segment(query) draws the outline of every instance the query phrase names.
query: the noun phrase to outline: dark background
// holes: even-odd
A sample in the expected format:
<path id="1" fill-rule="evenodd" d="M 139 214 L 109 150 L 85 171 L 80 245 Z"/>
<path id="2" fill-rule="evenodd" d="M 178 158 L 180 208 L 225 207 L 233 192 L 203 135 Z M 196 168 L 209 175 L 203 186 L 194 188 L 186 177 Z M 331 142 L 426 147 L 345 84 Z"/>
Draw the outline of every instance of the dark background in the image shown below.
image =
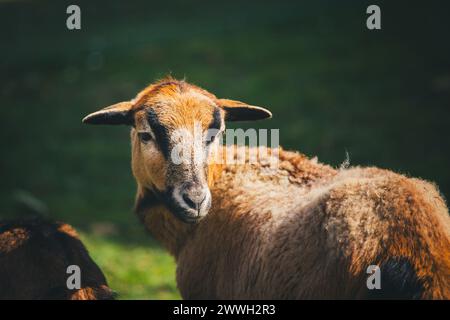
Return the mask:
<path id="1" fill-rule="evenodd" d="M 206 88 L 220 97 L 235 99 L 266 107 L 273 111 L 274 119 L 249 126 L 280 129 L 281 144 L 288 149 L 295 149 L 338 167 L 349 152 L 351 165 L 373 165 L 436 182 L 445 197 L 450 195 L 449 149 L 450 99 L 450 5 L 442 1 L 311 1 L 302 2 L 248 1 L 237 2 L 137 1 L 35 1 L 0 1 L 0 33 L 2 46 L 0 52 L 1 136 L 2 146 L 1 163 L 0 216 L 21 216 L 31 211 L 71 223 L 80 230 L 94 258 L 104 269 L 112 287 L 124 298 L 178 298 L 174 280 L 174 262 L 142 229 L 131 212 L 135 189 L 131 173 L 128 127 L 84 127 L 80 121 L 86 114 L 113 103 L 131 98 L 147 84 L 168 74 L 182 78 Z M 369 31 L 366 27 L 366 8 L 370 3 L 381 6 L 382 30 Z M 66 8 L 70 3 L 81 6 L 82 30 L 71 31 L 66 28 Z"/>

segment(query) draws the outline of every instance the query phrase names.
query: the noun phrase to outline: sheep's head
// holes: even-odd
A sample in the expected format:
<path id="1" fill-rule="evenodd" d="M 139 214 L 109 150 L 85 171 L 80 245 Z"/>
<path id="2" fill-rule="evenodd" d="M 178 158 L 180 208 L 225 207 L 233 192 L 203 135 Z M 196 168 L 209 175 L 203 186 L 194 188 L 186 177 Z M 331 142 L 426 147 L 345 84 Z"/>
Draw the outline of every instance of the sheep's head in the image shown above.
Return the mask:
<path id="1" fill-rule="evenodd" d="M 219 99 L 205 90 L 185 82 L 172 79 L 166 79 L 149 86 L 141 92 L 133 100 L 119 103 L 90 114 L 83 119 L 84 124 L 124 124 L 132 126 L 131 134 L 132 146 L 132 170 L 140 188 L 147 190 L 163 201 L 173 214 L 184 222 L 193 223 L 198 221 L 208 213 L 212 201 L 208 183 L 208 165 L 216 150 L 220 139 L 216 138 L 225 130 L 225 121 L 255 120 L 268 118 L 272 115 L 268 110 L 232 100 Z"/>

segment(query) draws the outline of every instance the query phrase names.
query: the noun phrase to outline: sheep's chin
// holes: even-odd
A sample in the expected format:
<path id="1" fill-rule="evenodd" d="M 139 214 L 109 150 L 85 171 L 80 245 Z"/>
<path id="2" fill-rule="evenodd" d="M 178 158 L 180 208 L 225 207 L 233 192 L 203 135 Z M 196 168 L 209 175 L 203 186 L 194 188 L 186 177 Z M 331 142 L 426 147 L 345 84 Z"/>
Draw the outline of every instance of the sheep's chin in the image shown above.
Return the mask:
<path id="1" fill-rule="evenodd" d="M 185 211 L 183 210 L 173 210 L 172 212 L 176 218 L 184 223 L 191 224 L 195 224 L 201 221 L 206 215 L 193 217 L 190 213 L 183 212 Z"/>

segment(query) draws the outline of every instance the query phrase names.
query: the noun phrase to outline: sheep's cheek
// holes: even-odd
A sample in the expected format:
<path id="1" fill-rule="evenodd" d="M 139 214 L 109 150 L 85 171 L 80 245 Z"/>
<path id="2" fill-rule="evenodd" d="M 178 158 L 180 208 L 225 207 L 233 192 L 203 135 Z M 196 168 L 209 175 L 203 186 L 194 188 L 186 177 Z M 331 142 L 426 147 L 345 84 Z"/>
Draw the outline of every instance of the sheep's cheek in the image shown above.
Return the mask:
<path id="1" fill-rule="evenodd" d="M 143 152 L 143 161 L 141 162 L 145 167 L 145 180 L 152 183 L 157 189 L 161 191 L 165 190 L 166 180 L 166 174 L 167 168 L 166 161 L 163 157 L 161 153 L 156 151 L 150 152 Z"/>

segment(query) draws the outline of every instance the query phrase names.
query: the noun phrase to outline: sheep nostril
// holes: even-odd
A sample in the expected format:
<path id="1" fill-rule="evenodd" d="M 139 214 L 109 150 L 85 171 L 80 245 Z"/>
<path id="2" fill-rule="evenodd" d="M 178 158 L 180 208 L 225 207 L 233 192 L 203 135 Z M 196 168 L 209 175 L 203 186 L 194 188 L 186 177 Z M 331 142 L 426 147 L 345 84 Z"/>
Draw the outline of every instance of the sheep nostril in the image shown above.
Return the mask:
<path id="1" fill-rule="evenodd" d="M 200 203 L 197 203 L 192 200 L 187 194 L 183 194 L 183 199 L 187 205 L 193 209 L 197 210 L 199 206 Z"/>

